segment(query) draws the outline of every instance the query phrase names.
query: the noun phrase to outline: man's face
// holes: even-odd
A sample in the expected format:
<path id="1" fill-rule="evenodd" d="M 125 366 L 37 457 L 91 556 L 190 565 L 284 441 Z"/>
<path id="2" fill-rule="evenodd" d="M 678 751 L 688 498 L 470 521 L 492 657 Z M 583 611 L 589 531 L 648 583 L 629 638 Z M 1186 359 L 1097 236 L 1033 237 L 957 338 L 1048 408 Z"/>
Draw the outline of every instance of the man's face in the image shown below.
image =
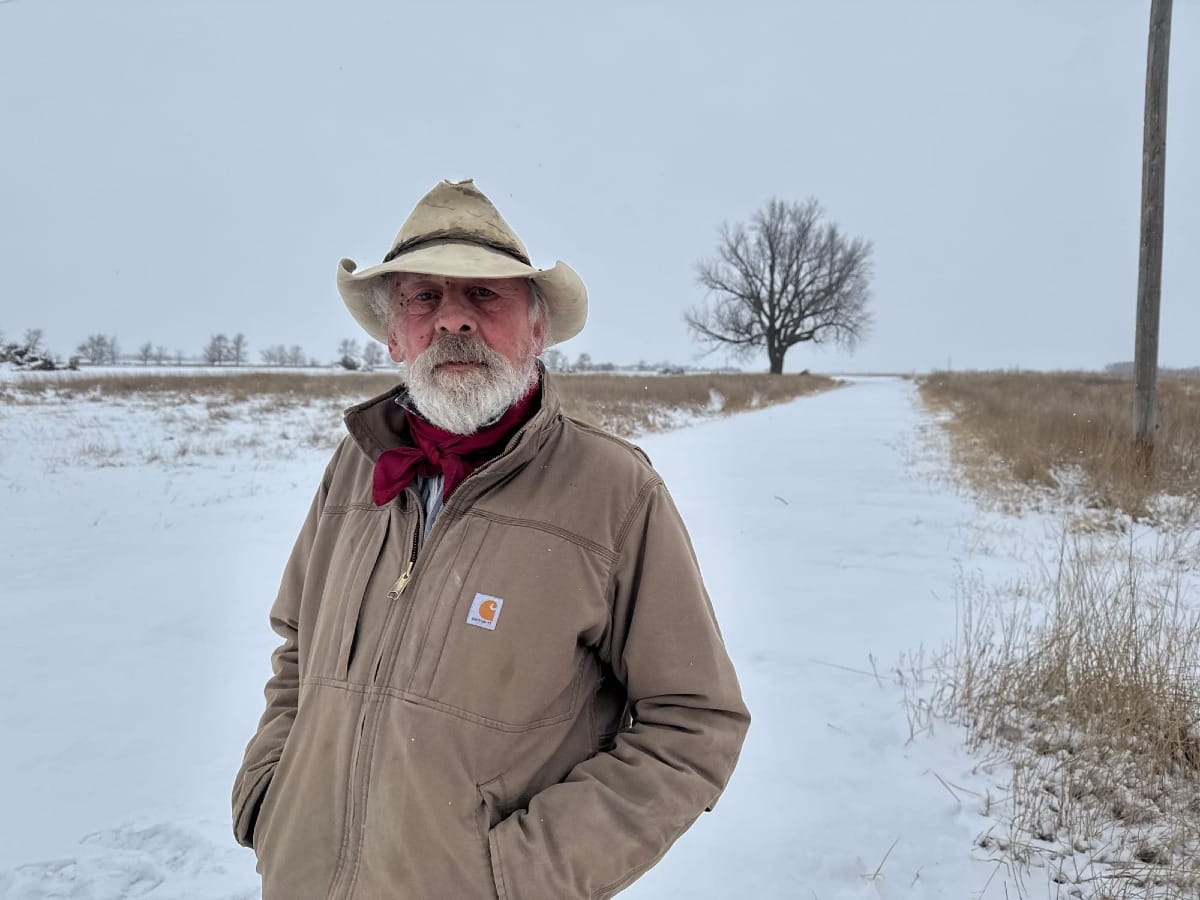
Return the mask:
<path id="1" fill-rule="evenodd" d="M 393 307 L 388 329 L 388 347 L 393 360 L 407 365 L 409 392 L 419 411 L 431 422 L 456 433 L 471 434 L 501 414 L 536 382 L 535 358 L 544 346 L 545 322 L 530 322 L 531 288 L 524 278 L 496 279 L 468 279 L 401 273 L 393 283 Z"/>
<path id="2" fill-rule="evenodd" d="M 477 338 L 518 367 L 540 353 L 544 343 L 544 323 L 531 324 L 529 320 L 530 286 L 525 278 L 487 279 L 468 279 L 405 273 L 398 273 L 393 284 L 394 311 L 388 329 L 388 346 L 393 361 L 411 363 L 437 339 L 448 334 L 468 335 Z M 461 367 L 447 366 L 452 370 Z"/>

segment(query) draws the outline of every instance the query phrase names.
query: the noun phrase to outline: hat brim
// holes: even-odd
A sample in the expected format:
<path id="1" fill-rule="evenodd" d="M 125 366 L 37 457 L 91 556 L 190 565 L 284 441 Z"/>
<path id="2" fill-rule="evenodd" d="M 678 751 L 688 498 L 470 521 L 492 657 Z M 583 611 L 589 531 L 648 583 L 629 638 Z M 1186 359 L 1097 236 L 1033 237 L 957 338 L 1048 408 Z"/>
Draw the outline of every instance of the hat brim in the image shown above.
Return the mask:
<path id="1" fill-rule="evenodd" d="M 402 272 L 461 278 L 498 278 L 525 277 L 535 282 L 546 301 L 549 312 L 547 347 L 567 340 L 579 333 L 586 322 L 588 301 L 586 287 L 576 272 L 560 260 L 550 269 L 536 269 L 502 253 L 475 244 L 449 242 L 415 249 L 387 262 L 357 272 L 356 262 L 343 258 L 339 263 L 337 273 L 338 290 L 349 311 L 361 327 L 377 341 L 387 344 L 386 321 L 378 315 L 375 300 L 379 277 Z"/>

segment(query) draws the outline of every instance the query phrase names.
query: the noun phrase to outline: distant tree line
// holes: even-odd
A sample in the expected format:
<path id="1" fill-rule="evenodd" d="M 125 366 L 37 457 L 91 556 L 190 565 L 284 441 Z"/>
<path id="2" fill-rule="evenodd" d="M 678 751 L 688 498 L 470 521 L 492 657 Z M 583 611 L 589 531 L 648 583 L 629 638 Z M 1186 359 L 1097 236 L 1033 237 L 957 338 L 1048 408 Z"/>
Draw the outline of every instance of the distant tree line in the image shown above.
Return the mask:
<path id="1" fill-rule="evenodd" d="M 303 348 L 298 345 L 294 345 L 290 348 L 283 345 L 277 345 L 260 351 L 261 358 L 264 364 L 274 366 L 283 366 L 302 367 L 317 362 L 314 360 L 310 360 Z"/>
<path id="2" fill-rule="evenodd" d="M 244 333 L 212 335 L 200 350 L 199 357 L 189 357 L 181 350 L 169 351 L 165 346 L 148 340 L 141 344 L 132 356 L 123 356 L 116 335 L 92 334 L 79 344 L 68 360 L 64 361 L 45 347 L 43 329 L 26 329 L 22 340 L 10 340 L 0 329 L 0 364 L 8 364 L 27 369 L 53 370 L 64 368 L 77 368 L 81 365 L 98 366 L 127 364 L 131 363 L 181 366 L 198 362 L 211 366 L 244 366 L 250 357 L 250 344 Z M 382 346 L 373 340 L 361 344 L 355 339 L 344 339 L 339 343 L 334 364 L 349 370 L 371 371 L 383 364 L 385 358 Z M 285 367 L 320 367 L 326 364 L 297 345 L 288 346 L 277 344 L 258 351 L 263 365 Z"/>
<path id="3" fill-rule="evenodd" d="M 21 341 L 8 341 L 0 330 L 0 363 L 8 363 L 29 369 L 77 368 L 81 365 L 101 366 L 135 362 L 145 365 L 169 365 L 181 366 L 199 361 L 208 366 L 244 366 L 250 358 L 250 344 L 245 334 L 237 333 L 231 337 L 223 333 L 212 335 L 202 348 L 198 358 L 186 356 L 182 350 L 169 351 L 165 346 L 148 340 L 141 344 L 132 357 L 123 357 L 116 335 L 92 334 L 78 345 L 74 354 L 65 363 L 45 348 L 43 330 L 27 328 Z M 597 362 L 586 352 L 580 353 L 573 361 L 559 349 L 548 349 L 540 357 L 548 370 L 561 373 L 634 371 L 679 374 L 686 370 L 667 362 L 650 363 L 643 360 L 623 366 L 608 362 Z M 350 371 L 371 371 L 384 364 L 386 358 L 382 344 L 348 338 L 340 341 L 333 364 Z M 260 350 L 261 363 L 266 366 L 317 368 L 327 364 L 309 354 L 299 345 L 276 344 Z"/>
<path id="4" fill-rule="evenodd" d="M 345 339 L 340 342 L 338 349 L 338 364 L 348 371 L 370 371 L 382 364 L 384 357 L 381 345 L 373 341 L 369 341 L 360 347 L 359 341 L 353 339 Z"/>
<path id="5" fill-rule="evenodd" d="M 93 365 L 118 364 L 120 351 L 118 343 L 115 335 L 108 336 L 101 334 L 95 334 L 90 336 L 78 345 L 76 349 L 76 354 L 80 359 Z"/>
<path id="6" fill-rule="evenodd" d="M 137 356 L 144 366 L 152 362 L 158 365 L 164 365 L 170 356 L 166 348 L 160 345 L 156 346 L 151 342 L 147 340 L 139 349 Z"/>
<path id="7" fill-rule="evenodd" d="M 202 350 L 202 358 L 206 364 L 213 366 L 230 364 L 240 366 L 246 362 L 247 354 L 247 341 L 244 334 L 239 333 L 230 338 L 223 334 L 213 335 Z"/>

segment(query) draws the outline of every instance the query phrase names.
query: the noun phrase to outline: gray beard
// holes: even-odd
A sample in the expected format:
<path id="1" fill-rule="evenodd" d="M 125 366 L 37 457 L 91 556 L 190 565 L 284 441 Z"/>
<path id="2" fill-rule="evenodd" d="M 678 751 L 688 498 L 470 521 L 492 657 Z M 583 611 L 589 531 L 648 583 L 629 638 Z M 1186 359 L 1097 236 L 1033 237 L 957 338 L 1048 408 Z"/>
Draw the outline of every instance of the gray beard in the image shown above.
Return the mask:
<path id="1" fill-rule="evenodd" d="M 407 366 L 406 386 L 410 397 L 418 412 L 432 424 L 456 434 L 469 435 L 496 421 L 537 383 L 538 373 L 535 358 L 529 354 L 524 365 L 517 366 L 476 337 L 450 333 L 436 340 Z M 439 365 L 451 362 L 482 363 L 482 368 L 458 372 L 436 369 Z"/>

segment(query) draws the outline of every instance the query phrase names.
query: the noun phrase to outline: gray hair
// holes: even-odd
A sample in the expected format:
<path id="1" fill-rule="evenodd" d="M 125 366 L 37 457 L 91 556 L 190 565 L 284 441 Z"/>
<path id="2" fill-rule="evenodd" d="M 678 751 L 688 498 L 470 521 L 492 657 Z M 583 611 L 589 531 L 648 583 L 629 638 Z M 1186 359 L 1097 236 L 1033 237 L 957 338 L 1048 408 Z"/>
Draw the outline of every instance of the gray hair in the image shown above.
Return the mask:
<path id="1" fill-rule="evenodd" d="M 391 316 L 395 309 L 394 300 L 395 273 L 384 273 L 373 280 L 370 309 L 386 328 L 390 325 Z M 551 344 L 550 317 L 548 302 L 534 279 L 528 279 L 530 290 L 529 321 L 531 326 L 540 322 L 544 324 L 545 345 Z"/>
<path id="2" fill-rule="evenodd" d="M 385 330 L 390 324 L 392 308 L 392 297 L 395 279 L 393 273 L 386 273 L 374 279 L 371 286 L 372 290 L 370 309 L 379 320 L 384 324 Z"/>
<path id="3" fill-rule="evenodd" d="M 550 315 L 548 303 L 540 288 L 535 281 L 529 278 L 530 292 L 531 298 L 529 308 L 529 321 L 531 326 L 541 322 L 544 327 L 544 346 L 548 346 L 552 341 Z"/>

